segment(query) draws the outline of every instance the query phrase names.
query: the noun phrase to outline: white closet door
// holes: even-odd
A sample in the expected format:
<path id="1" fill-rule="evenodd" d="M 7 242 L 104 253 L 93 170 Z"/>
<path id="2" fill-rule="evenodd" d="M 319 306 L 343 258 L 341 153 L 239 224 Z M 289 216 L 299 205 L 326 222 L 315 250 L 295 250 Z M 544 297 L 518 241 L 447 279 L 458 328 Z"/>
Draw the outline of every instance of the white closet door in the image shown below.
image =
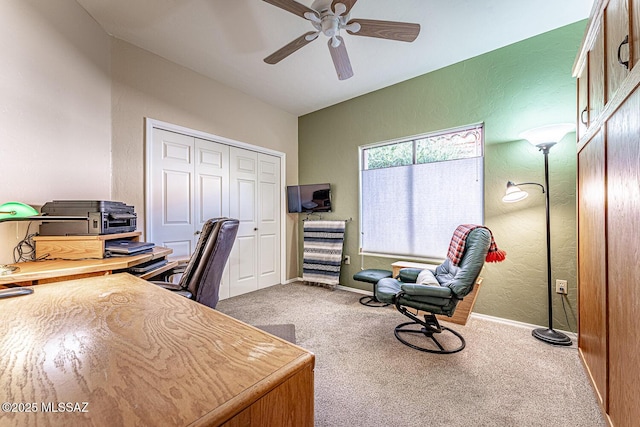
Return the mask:
<path id="1" fill-rule="evenodd" d="M 195 227 L 198 234 L 207 220 L 213 218 L 229 216 L 229 146 L 207 140 L 195 138 L 195 204 L 194 208 L 195 216 Z M 223 274 L 219 291 L 220 299 L 229 298 L 229 270 L 228 263 Z"/>
<path id="2" fill-rule="evenodd" d="M 280 158 L 264 154 L 258 154 L 258 161 L 258 231 L 258 269 L 259 273 L 258 288 L 268 287 L 280 283 L 280 211 L 281 203 L 280 168 Z"/>
<path id="3" fill-rule="evenodd" d="M 185 259 L 189 257 L 194 248 L 194 221 L 192 208 L 193 204 L 194 138 L 179 134 L 158 129 L 153 129 L 154 142 L 151 149 L 149 202 L 146 210 L 150 213 L 147 239 L 159 245 L 174 249 L 170 259 Z"/>
<path id="4" fill-rule="evenodd" d="M 258 221 L 257 217 L 258 163 L 258 153 L 235 147 L 230 147 L 230 216 L 239 220 L 239 226 L 236 241 L 232 251 L 229 265 L 230 271 L 230 297 L 253 291 L 258 289 L 258 280 L 257 267 L 258 263 L 257 248 L 257 241 Z"/>
<path id="5" fill-rule="evenodd" d="M 170 259 L 187 259 L 194 249 L 202 226 L 207 219 L 226 216 L 238 219 L 240 223 L 236 241 L 224 272 L 220 290 L 220 299 L 249 292 L 279 283 L 281 279 L 281 208 L 282 200 L 281 157 L 274 156 L 194 136 L 153 128 L 151 142 L 148 146 L 148 170 L 147 239 L 159 245 L 174 249 Z"/>

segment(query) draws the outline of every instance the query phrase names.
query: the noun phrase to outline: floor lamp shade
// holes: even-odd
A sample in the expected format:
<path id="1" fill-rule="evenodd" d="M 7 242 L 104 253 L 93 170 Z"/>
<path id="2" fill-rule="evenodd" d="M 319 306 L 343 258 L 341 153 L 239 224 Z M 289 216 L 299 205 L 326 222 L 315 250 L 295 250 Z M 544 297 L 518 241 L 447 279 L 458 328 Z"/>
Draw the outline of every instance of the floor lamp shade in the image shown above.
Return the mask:
<path id="1" fill-rule="evenodd" d="M 565 135 L 575 129 L 575 125 L 567 123 L 557 124 L 534 128 L 523 132 L 518 136 L 521 138 L 527 140 L 532 144 L 539 147 L 541 144 L 556 143 L 560 141 Z"/>

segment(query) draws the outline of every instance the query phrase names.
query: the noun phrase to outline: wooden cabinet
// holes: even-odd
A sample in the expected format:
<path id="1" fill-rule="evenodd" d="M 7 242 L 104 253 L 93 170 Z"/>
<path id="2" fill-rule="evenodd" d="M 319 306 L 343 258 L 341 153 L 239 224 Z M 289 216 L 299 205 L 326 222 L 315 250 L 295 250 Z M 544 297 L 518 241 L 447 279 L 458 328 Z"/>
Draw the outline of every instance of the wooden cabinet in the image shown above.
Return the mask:
<path id="1" fill-rule="evenodd" d="M 640 61 L 640 0 L 631 0 L 631 9 L 630 13 L 631 19 L 630 25 L 631 31 L 631 44 L 632 48 L 631 53 L 631 61 L 634 68 Z"/>
<path id="2" fill-rule="evenodd" d="M 589 26 L 574 68 L 574 76 L 578 78 L 578 120 L 584 105 L 579 102 L 585 90 L 581 85 L 587 67 L 589 127 L 578 134 L 578 295 L 579 353 L 609 424 L 613 426 L 635 426 L 640 418 L 640 300 L 640 267 L 638 261 L 640 250 L 640 66 L 634 66 L 640 59 L 640 0 L 599 0 L 595 4 Z M 619 62 L 628 62 L 628 68 Z"/>
<path id="3" fill-rule="evenodd" d="M 606 277 L 605 178 L 605 155 L 604 132 L 600 130 L 578 156 L 578 174 L 580 178 L 578 184 L 578 271 L 580 282 L 578 298 L 579 302 L 579 337 L 578 344 L 581 356 L 589 368 L 589 374 L 596 387 L 598 398 L 602 405 L 606 407 L 607 373 L 607 329 L 606 316 L 607 300 Z"/>
<path id="4" fill-rule="evenodd" d="M 604 108 L 605 102 L 605 64 L 604 59 L 605 53 L 604 36 L 602 31 L 597 31 L 594 35 L 582 56 L 578 58 L 579 67 L 579 71 L 574 74 L 577 76 L 577 87 L 578 91 L 577 98 L 578 107 L 577 114 L 577 135 L 578 139 L 582 139 L 593 123 L 597 121 Z M 602 28 L 602 19 L 597 21 L 597 29 Z"/>
<path id="5" fill-rule="evenodd" d="M 589 81 L 589 126 L 591 126 L 600 116 L 603 111 L 605 103 L 605 50 L 604 37 L 602 31 L 599 31 L 594 39 L 594 43 L 588 55 Z"/>
<path id="6" fill-rule="evenodd" d="M 636 90 L 607 122 L 607 227 L 608 277 L 609 397 L 609 415 L 614 426 L 635 426 L 640 418 L 639 394 L 640 386 L 637 381 L 640 377 L 640 323 L 638 319 L 640 314 L 640 268 L 638 262 L 638 255 L 640 249 L 640 144 L 638 140 L 640 133 L 640 90 Z"/>
<path id="7" fill-rule="evenodd" d="M 604 12 L 605 25 L 606 51 L 606 77 L 607 101 L 611 100 L 628 74 L 630 68 L 629 31 L 629 15 L 628 0 L 609 0 L 608 4 Z"/>
<path id="8" fill-rule="evenodd" d="M 578 76 L 577 81 L 577 110 L 578 114 L 577 121 L 577 138 L 579 139 L 586 133 L 589 122 L 589 115 L 588 92 L 589 87 L 588 82 L 588 66 L 583 66 L 581 71 Z"/>

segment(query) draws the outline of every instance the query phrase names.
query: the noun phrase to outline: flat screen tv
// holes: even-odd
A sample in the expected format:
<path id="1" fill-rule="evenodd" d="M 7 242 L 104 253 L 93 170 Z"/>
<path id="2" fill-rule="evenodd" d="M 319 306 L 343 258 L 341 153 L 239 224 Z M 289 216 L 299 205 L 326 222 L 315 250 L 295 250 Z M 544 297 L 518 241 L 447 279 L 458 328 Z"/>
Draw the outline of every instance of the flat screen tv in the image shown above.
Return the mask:
<path id="1" fill-rule="evenodd" d="M 288 186 L 287 189 L 288 213 L 294 213 L 331 212 L 332 208 L 331 203 L 331 188 L 328 182 L 323 184 L 316 184 Z"/>

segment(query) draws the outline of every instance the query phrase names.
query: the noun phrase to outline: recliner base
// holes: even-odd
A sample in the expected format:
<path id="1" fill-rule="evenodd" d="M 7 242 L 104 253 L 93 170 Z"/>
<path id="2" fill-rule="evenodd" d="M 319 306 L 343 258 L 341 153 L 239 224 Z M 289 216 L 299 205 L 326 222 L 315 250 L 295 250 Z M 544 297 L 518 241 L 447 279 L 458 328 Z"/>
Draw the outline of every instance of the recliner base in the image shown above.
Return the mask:
<path id="1" fill-rule="evenodd" d="M 459 333 L 452 329 L 444 326 L 439 326 L 440 331 L 435 331 L 429 327 L 425 327 L 421 322 L 407 322 L 399 325 L 395 328 L 394 333 L 395 337 L 402 343 L 414 349 L 425 352 L 440 354 L 450 354 L 458 352 L 464 349 L 466 344 L 464 338 Z M 438 349 L 423 347 L 415 344 L 408 341 L 401 336 L 400 333 L 411 334 L 421 334 L 432 340 Z M 460 343 L 455 349 L 447 349 L 434 337 L 434 333 L 440 333 L 444 331 L 447 331 L 454 335 Z M 418 325 L 422 327 L 420 329 L 404 328 L 410 325 Z"/>
<path id="2" fill-rule="evenodd" d="M 438 320 L 435 314 L 424 314 L 424 320 L 422 320 L 400 303 L 399 294 L 396 298 L 395 304 L 398 311 L 413 320 L 399 325 L 394 329 L 394 334 L 399 341 L 412 348 L 425 352 L 441 354 L 450 354 L 458 352 L 465 348 L 466 343 L 461 334 L 450 328 L 441 325 Z M 430 339 L 437 347 L 437 349 L 423 347 L 408 341 L 399 335 L 402 333 L 409 334 L 421 334 Z M 450 332 L 457 340 L 460 343 L 452 349 L 446 349 L 434 336 L 434 334 L 439 334 L 445 331 Z M 420 325 L 421 329 L 409 328 L 404 328 L 410 325 Z"/>
<path id="3" fill-rule="evenodd" d="M 371 307 L 385 307 L 390 305 L 389 303 L 385 303 L 378 300 L 373 295 L 371 296 L 367 295 L 360 298 L 359 302 L 363 305 Z"/>

